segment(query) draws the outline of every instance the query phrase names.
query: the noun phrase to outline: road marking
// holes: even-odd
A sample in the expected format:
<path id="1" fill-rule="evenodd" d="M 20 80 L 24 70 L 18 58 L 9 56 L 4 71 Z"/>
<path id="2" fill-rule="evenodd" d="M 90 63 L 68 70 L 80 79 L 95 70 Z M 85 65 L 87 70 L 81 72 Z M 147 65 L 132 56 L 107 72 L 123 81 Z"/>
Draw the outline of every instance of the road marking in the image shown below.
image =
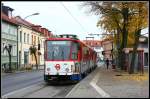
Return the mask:
<path id="1" fill-rule="evenodd" d="M 103 97 L 110 97 L 110 95 L 103 90 L 103 89 L 96 85 L 97 82 L 99 78 L 99 72 L 98 72 L 95 77 L 94 77 L 90 83 L 91 86 L 94 87 L 97 92 Z"/>
<path id="2" fill-rule="evenodd" d="M 75 87 L 73 87 L 69 93 L 65 96 L 65 98 L 69 98 L 67 97 L 78 87 L 80 83 L 78 82 L 77 86 L 76 84 Z"/>
<path id="3" fill-rule="evenodd" d="M 3 98 L 7 98 L 7 97 L 16 93 L 18 93 L 29 88 L 33 89 L 33 88 L 42 84 L 41 82 L 35 85 L 32 85 L 21 89 L 17 90 L 14 91 L 6 94 L 1 97 Z M 41 85 L 40 89 L 42 87 Z"/>

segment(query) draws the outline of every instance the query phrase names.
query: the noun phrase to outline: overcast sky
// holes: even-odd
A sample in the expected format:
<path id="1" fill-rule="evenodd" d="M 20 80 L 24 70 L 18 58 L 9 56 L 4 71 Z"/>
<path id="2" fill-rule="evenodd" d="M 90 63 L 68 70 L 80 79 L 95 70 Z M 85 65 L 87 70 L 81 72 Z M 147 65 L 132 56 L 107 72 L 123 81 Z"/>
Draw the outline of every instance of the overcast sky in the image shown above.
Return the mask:
<path id="1" fill-rule="evenodd" d="M 20 16 L 23 18 L 25 18 L 27 16 L 37 12 L 40 13 L 39 15 L 35 16 L 28 17 L 26 20 L 34 24 L 40 25 L 50 30 L 54 34 L 58 34 L 56 35 L 63 34 L 76 34 L 82 40 L 84 40 L 87 39 L 85 38 L 91 36 L 87 34 L 94 33 L 99 34 L 104 32 L 102 30 L 96 27 L 96 24 L 98 20 L 99 16 L 94 15 L 86 12 L 88 10 L 87 7 L 81 7 L 81 4 L 84 2 L 61 2 L 56 1 L 50 2 L 46 1 L 42 2 L 31 2 L 19 1 L 21 2 L 15 1 L 3 2 L 5 6 L 8 6 L 14 9 L 13 14 L 13 16 Z M 72 17 L 63 6 L 63 5 L 67 8 L 72 15 Z M 96 40 L 100 40 L 100 36 L 94 36 Z M 148 30 L 147 30 L 143 32 L 148 32 Z"/>
<path id="2" fill-rule="evenodd" d="M 99 17 L 95 15 L 89 14 L 91 13 L 86 13 L 87 10 L 86 7 L 81 7 L 81 5 L 83 2 L 48 2 L 49 1 L 41 2 L 28 2 L 22 1 L 18 2 L 14 1 L 5 2 L 7 1 L 3 2 L 5 6 L 8 6 L 14 9 L 13 14 L 13 16 L 20 16 L 23 18 L 24 18 L 29 15 L 37 12 L 40 13 L 39 15 L 35 16 L 28 17 L 26 20 L 34 24 L 38 24 L 48 29 L 54 33 L 52 34 L 74 34 L 78 35 L 81 40 L 85 39 L 90 36 L 89 33 L 98 33 L 103 32 L 95 26 L 97 22 Z M 72 17 L 63 6 L 63 5 L 67 8 L 72 15 Z M 101 37 L 95 36 L 95 39 L 99 39 Z"/>

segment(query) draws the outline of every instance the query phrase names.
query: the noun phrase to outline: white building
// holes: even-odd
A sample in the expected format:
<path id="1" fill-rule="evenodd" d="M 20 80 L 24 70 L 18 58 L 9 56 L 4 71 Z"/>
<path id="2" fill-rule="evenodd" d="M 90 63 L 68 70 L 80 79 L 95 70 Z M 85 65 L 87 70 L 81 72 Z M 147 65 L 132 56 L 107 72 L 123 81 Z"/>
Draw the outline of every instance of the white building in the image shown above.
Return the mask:
<path id="1" fill-rule="evenodd" d="M 31 55 L 30 52 L 29 48 L 34 45 L 35 47 L 36 45 L 37 51 L 36 55 L 37 57 L 37 61 L 39 65 L 43 65 L 44 63 L 44 43 L 45 39 L 51 35 L 51 32 L 49 31 L 45 28 L 43 28 L 39 25 L 35 25 L 26 21 L 27 20 L 23 20 L 21 17 L 17 16 L 16 19 L 20 25 L 20 27 L 18 31 L 19 35 L 18 33 L 19 40 L 18 45 L 19 45 L 18 47 L 19 51 L 18 53 L 19 57 L 18 58 L 19 62 L 19 66 L 28 66 L 35 65 L 36 63 L 34 55 Z M 39 45 L 39 49 L 38 47 Z"/>

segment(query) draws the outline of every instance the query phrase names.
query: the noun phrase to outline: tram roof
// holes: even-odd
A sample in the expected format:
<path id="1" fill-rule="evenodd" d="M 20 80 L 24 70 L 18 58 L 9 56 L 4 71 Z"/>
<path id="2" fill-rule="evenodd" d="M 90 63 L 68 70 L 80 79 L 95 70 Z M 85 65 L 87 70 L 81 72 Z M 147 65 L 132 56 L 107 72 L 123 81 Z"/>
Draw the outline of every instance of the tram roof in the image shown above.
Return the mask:
<path id="1" fill-rule="evenodd" d="M 58 40 L 64 41 L 62 40 L 67 41 L 80 41 L 80 40 L 69 38 L 49 38 L 45 40 L 53 40 L 51 41 L 55 40 L 53 41 Z"/>

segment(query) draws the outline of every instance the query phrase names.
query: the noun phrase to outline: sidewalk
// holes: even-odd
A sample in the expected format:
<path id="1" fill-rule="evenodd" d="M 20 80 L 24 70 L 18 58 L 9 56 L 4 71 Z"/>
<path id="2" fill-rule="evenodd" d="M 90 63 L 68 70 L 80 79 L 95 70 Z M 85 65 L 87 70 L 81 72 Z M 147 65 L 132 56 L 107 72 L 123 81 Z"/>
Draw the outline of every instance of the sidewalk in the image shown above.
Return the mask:
<path id="1" fill-rule="evenodd" d="M 5 76 L 15 74 L 21 73 L 30 72 L 39 71 L 44 69 L 42 68 L 38 68 L 40 69 L 36 70 L 36 67 L 35 67 L 31 70 L 18 70 L 14 71 L 11 73 L 7 73 L 1 72 L 1 76 Z"/>
<path id="2" fill-rule="evenodd" d="M 109 70 L 108 70 L 102 66 L 100 67 L 98 67 L 91 73 L 79 83 L 76 85 L 66 97 L 67 98 L 75 98 L 73 97 L 80 98 L 98 98 L 102 97 L 119 98 L 148 98 L 149 96 L 149 80 L 148 73 L 146 73 L 143 75 L 142 76 L 138 74 L 130 75 L 126 73 L 122 73 L 122 76 L 115 76 L 121 73 L 116 72 L 113 70 L 109 68 Z"/>

